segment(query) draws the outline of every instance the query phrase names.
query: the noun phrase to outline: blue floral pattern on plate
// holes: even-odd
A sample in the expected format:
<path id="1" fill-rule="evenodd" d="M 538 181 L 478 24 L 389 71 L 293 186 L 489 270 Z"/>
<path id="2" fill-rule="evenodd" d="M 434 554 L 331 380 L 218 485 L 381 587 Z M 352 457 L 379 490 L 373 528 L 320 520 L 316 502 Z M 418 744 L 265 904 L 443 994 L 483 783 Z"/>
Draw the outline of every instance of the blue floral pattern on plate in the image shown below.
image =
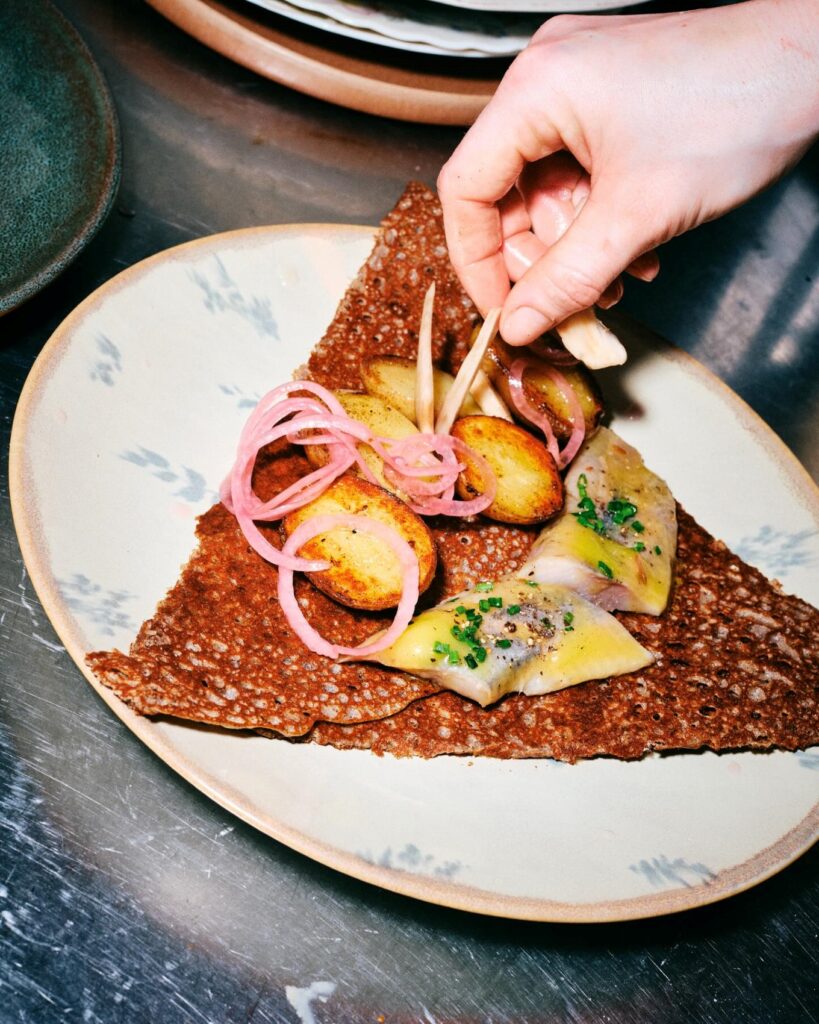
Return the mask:
<path id="1" fill-rule="evenodd" d="M 671 860 L 665 855 L 661 855 L 650 860 L 643 859 L 636 864 L 629 865 L 630 870 L 646 879 L 652 887 L 657 888 L 667 887 L 669 883 L 674 885 L 688 888 L 694 885 L 713 882 L 717 876 L 710 868 L 699 862 L 690 862 L 680 857 Z"/>
<path id="2" fill-rule="evenodd" d="M 201 503 L 206 497 L 211 504 L 218 500 L 217 492 L 209 487 L 205 477 L 199 472 L 185 465 L 175 469 L 167 458 L 155 451 L 139 446 L 137 450 L 128 450 L 119 454 L 122 459 L 148 471 L 156 478 L 164 482 L 180 484 L 180 488 L 173 492 L 174 496 L 191 503 Z"/>
<path id="3" fill-rule="evenodd" d="M 252 325 L 259 334 L 278 340 L 278 326 L 272 314 L 271 302 L 269 298 L 251 294 L 247 296 L 231 276 L 222 260 L 218 256 L 214 256 L 211 262 L 215 269 L 212 275 L 205 270 L 197 269 L 190 272 L 191 278 L 202 292 L 205 308 L 211 313 L 233 312 Z"/>
<path id="4" fill-rule="evenodd" d="M 60 579 L 57 583 L 67 607 L 80 617 L 98 627 L 100 633 L 106 636 L 114 636 L 117 631 L 136 632 L 137 625 L 123 606 L 128 602 L 135 599 L 135 595 L 124 589 L 118 590 L 105 589 L 81 573 L 75 573 L 68 579 Z"/>
<path id="5" fill-rule="evenodd" d="M 109 387 L 113 387 L 115 383 L 114 375 L 122 373 L 123 368 L 122 355 L 117 345 L 104 334 L 99 334 L 96 339 L 96 347 L 98 354 L 90 370 L 89 375 L 91 380 L 98 381 Z"/>
<path id="6" fill-rule="evenodd" d="M 817 531 L 808 530 L 789 532 L 764 524 L 755 535 L 743 537 L 735 547 L 735 551 L 743 560 L 756 566 L 770 575 L 781 579 L 789 574 L 789 569 L 797 567 L 807 567 L 815 562 L 815 552 L 811 550 Z"/>

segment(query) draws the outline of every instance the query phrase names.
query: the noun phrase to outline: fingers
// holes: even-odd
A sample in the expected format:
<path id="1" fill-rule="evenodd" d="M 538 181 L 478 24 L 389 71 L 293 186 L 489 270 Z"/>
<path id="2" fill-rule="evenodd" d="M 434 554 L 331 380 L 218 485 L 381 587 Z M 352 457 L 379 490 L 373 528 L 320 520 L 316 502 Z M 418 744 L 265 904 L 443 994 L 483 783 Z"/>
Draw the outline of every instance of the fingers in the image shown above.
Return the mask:
<path id="1" fill-rule="evenodd" d="M 626 268 L 628 273 L 632 276 L 647 283 L 653 281 L 658 275 L 660 268 L 659 256 L 655 250 L 650 250 L 638 257 Z"/>
<path id="2" fill-rule="evenodd" d="M 624 285 L 621 277 L 617 277 L 604 291 L 597 301 L 596 305 L 603 309 L 610 309 L 622 299 L 624 292 Z"/>
<path id="3" fill-rule="evenodd" d="M 542 112 L 533 120 L 531 106 L 525 100 L 531 89 L 531 59 L 520 56 L 510 68 L 493 98 L 467 133 L 439 175 L 438 188 L 444 212 L 444 224 L 451 261 L 464 287 L 484 313 L 493 306 L 502 305 L 509 292 L 509 280 L 502 252 L 504 235 L 498 203 L 513 189 L 525 165 L 563 148 L 559 133 Z"/>
<path id="4" fill-rule="evenodd" d="M 621 271 L 650 246 L 652 240 L 642 236 L 640 216 L 627 216 L 628 205 L 622 202 L 616 191 L 607 189 L 605 182 L 598 182 L 576 219 L 562 237 L 542 255 L 514 286 L 505 304 L 501 324 L 501 334 L 512 345 L 526 344 L 579 310 L 593 306 L 604 295 L 604 303 L 618 300 L 620 285 L 613 285 Z"/>

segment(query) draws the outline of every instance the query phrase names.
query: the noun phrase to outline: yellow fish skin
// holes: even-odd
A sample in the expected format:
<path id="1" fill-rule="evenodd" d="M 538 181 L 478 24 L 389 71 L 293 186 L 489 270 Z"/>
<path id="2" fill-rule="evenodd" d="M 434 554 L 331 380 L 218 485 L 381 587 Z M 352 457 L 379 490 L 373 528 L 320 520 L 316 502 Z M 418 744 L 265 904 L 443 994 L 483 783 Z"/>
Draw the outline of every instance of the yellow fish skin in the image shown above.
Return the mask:
<path id="1" fill-rule="evenodd" d="M 418 615 L 393 645 L 369 659 L 437 682 L 485 707 L 509 693 L 543 694 L 591 680 L 638 670 L 650 664 L 653 658 L 612 615 L 563 586 L 533 584 L 514 577 L 483 584 Z"/>
<path id="2" fill-rule="evenodd" d="M 625 610 L 658 615 L 664 611 L 670 594 L 677 537 L 676 503 L 666 483 L 644 465 L 641 455 L 614 432 L 602 427 L 580 450 L 565 479 L 566 500 L 563 512 L 541 532 L 518 575 L 538 583 L 562 583 L 608 610 Z"/>

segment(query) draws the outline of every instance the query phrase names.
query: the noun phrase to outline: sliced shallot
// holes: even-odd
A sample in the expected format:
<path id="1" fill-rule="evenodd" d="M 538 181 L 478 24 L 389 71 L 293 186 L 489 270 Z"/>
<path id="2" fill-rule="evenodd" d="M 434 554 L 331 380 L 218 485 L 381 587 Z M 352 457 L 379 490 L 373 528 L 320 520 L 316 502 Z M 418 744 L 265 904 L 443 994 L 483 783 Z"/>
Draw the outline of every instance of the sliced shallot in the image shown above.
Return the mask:
<path id="1" fill-rule="evenodd" d="M 292 568 L 284 567 L 279 569 L 278 596 L 281 607 L 295 633 L 310 650 L 334 659 L 340 655 L 367 656 L 386 648 L 404 632 L 412 618 L 419 593 L 419 565 L 417 557 L 410 544 L 396 531 L 384 523 L 366 516 L 344 514 L 316 516 L 299 525 L 288 538 L 282 550 L 291 559 L 296 560 L 295 553 L 309 540 L 332 529 L 339 528 L 369 532 L 390 546 L 399 562 L 403 579 L 403 590 L 392 624 L 374 640 L 359 647 L 350 647 L 334 644 L 322 637 L 306 619 L 295 596 Z"/>
<path id="2" fill-rule="evenodd" d="M 508 381 L 512 399 L 519 413 L 543 432 L 549 452 L 553 457 L 559 469 L 565 468 L 574 457 L 582 444 L 585 434 L 585 420 L 578 396 L 565 377 L 554 367 L 522 356 L 510 366 Z M 540 372 L 545 372 L 560 391 L 569 408 L 569 414 L 572 421 L 572 431 L 568 442 L 561 451 L 549 419 L 531 403 L 526 395 L 523 382 L 525 371 L 531 367 L 537 367 Z"/>

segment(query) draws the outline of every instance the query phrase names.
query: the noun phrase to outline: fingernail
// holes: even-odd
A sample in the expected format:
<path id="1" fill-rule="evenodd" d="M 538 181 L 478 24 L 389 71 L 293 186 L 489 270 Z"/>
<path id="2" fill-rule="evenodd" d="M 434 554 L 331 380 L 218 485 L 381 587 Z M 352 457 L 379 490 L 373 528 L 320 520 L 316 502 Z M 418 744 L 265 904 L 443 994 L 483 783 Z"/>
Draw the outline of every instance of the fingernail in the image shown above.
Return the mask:
<path id="1" fill-rule="evenodd" d="M 538 337 L 546 331 L 550 324 L 546 317 L 539 311 L 531 307 L 523 306 L 515 310 L 505 319 L 502 329 L 503 338 L 512 345 L 519 345 L 527 343 Z"/>
<path id="2" fill-rule="evenodd" d="M 622 280 L 618 278 L 604 291 L 598 300 L 597 306 L 603 310 L 611 308 L 619 302 L 623 296 L 624 292 L 624 288 Z"/>

